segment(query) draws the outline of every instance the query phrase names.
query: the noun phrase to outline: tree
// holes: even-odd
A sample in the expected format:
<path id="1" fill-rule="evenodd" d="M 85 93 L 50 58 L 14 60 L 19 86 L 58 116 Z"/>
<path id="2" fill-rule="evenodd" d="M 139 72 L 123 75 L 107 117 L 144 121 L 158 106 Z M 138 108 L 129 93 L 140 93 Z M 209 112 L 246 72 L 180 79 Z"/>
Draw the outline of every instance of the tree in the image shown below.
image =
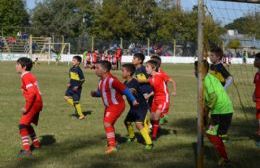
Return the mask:
<path id="1" fill-rule="evenodd" d="M 235 50 L 236 51 L 240 46 L 241 45 L 239 40 L 235 39 L 230 41 L 229 42 L 227 45 L 227 47 Z"/>
<path id="2" fill-rule="evenodd" d="M 25 7 L 25 2 L 22 0 L 1 0 L 0 3 L 0 25 L 3 29 L 4 32 L 3 32 L 5 36 L 12 35 L 14 35 L 24 27 L 29 25 L 29 15 L 26 10 Z"/>
<path id="3" fill-rule="evenodd" d="M 40 2 L 39 2 L 33 12 L 32 19 L 32 23 L 36 30 L 34 33 L 36 35 L 41 35 L 50 36 L 53 34 L 60 36 L 62 35 L 66 37 L 77 37 L 83 33 L 87 28 L 91 26 L 92 22 L 92 18 L 94 7 L 94 0 L 78 0 L 74 1 L 68 0 L 45 0 Z M 84 18 L 84 23 L 83 21 Z"/>

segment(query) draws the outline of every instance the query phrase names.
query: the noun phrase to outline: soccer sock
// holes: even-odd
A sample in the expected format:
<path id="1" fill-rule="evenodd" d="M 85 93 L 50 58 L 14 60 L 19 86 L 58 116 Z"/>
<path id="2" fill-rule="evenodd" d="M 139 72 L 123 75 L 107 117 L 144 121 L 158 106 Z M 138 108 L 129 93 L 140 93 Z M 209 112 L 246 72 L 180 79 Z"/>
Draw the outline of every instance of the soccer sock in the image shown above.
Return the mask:
<path id="1" fill-rule="evenodd" d="M 129 138 L 131 138 L 131 139 L 135 137 L 134 128 L 130 122 L 127 122 L 126 125 L 128 132 Z"/>
<path id="2" fill-rule="evenodd" d="M 152 138 L 156 138 L 157 136 L 158 131 L 159 127 L 159 120 L 153 120 L 152 123 L 153 126 L 152 131 Z"/>
<path id="3" fill-rule="evenodd" d="M 30 149 L 29 138 L 29 134 L 26 126 L 25 125 L 21 125 L 19 126 L 20 128 L 20 135 L 22 140 L 22 144 L 23 150 L 29 151 Z"/>
<path id="4" fill-rule="evenodd" d="M 152 141 L 146 128 L 142 128 L 140 131 L 141 134 L 145 141 L 146 145 L 148 145 L 152 144 Z"/>
<path id="5" fill-rule="evenodd" d="M 150 121 L 147 114 L 144 121 L 144 128 L 147 129 L 148 133 L 149 131 L 150 127 L 149 129 L 150 123 Z"/>
<path id="6" fill-rule="evenodd" d="M 36 135 L 34 130 L 32 126 L 30 126 L 32 125 L 28 126 L 28 131 L 32 141 L 33 146 L 37 148 L 41 147 L 40 146 L 40 142 Z"/>
<path id="7" fill-rule="evenodd" d="M 225 148 L 224 144 L 222 140 L 219 136 L 209 135 L 207 135 L 211 143 L 212 143 L 219 154 L 224 160 L 228 160 L 227 154 Z"/>
<path id="8" fill-rule="evenodd" d="M 75 103 L 75 108 L 79 116 L 83 116 L 82 109 L 81 110 L 81 106 L 78 102 L 76 105 Z"/>
<path id="9" fill-rule="evenodd" d="M 107 140 L 108 146 L 116 146 L 115 134 L 114 127 L 112 126 L 107 126 L 109 127 L 105 127 L 105 129 Z"/>
<path id="10" fill-rule="evenodd" d="M 68 98 L 67 100 L 66 98 L 66 101 L 69 105 L 74 106 L 74 103 L 72 98 Z"/>

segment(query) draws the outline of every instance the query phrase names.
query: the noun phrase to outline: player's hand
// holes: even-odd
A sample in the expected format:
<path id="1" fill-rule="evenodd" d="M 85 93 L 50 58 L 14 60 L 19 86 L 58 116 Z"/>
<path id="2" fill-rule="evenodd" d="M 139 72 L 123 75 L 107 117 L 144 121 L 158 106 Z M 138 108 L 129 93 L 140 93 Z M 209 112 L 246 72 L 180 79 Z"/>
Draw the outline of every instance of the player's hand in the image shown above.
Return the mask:
<path id="1" fill-rule="evenodd" d="M 96 97 L 96 91 L 91 91 L 91 95 L 92 97 Z"/>
<path id="2" fill-rule="evenodd" d="M 176 92 L 172 92 L 172 96 L 176 96 L 178 94 Z"/>
<path id="3" fill-rule="evenodd" d="M 138 106 L 139 104 L 135 99 L 132 104 L 134 105 L 132 106 Z"/>
<path id="4" fill-rule="evenodd" d="M 69 82 L 67 85 L 67 89 L 68 88 L 71 86 Z"/>
<path id="5" fill-rule="evenodd" d="M 22 114 L 25 114 L 26 113 L 26 109 L 24 107 L 22 108 L 21 109 Z"/>
<path id="6" fill-rule="evenodd" d="M 129 90 L 134 94 L 138 93 L 137 92 L 136 89 L 132 88 Z"/>
<path id="7" fill-rule="evenodd" d="M 74 86 L 76 87 L 73 87 L 73 91 L 77 91 L 78 90 L 78 86 Z"/>

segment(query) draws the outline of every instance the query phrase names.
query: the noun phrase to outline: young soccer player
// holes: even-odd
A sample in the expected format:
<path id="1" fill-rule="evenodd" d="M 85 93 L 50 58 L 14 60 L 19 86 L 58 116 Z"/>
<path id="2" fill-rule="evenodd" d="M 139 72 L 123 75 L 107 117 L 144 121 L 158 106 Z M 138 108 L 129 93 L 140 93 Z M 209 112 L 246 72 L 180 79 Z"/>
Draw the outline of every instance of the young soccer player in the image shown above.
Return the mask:
<path id="1" fill-rule="evenodd" d="M 146 71 L 145 66 L 144 67 L 143 63 L 145 59 L 145 56 L 141 53 L 135 53 L 133 57 L 133 58 L 132 62 L 136 69 L 136 70 L 134 75 L 137 80 L 138 81 L 140 85 L 140 89 L 144 96 L 147 98 L 149 107 L 150 109 L 152 102 L 153 96 L 150 96 L 148 99 L 147 95 L 151 94 L 153 91 L 149 83 L 149 79 L 148 81 L 149 76 Z M 144 124 L 146 129 L 149 130 L 150 124 L 150 120 L 148 116 L 147 116 Z"/>
<path id="2" fill-rule="evenodd" d="M 72 60 L 72 66 L 69 71 L 69 76 L 70 80 L 67 86 L 67 88 L 64 99 L 69 105 L 74 106 L 74 107 L 79 119 L 81 120 L 85 118 L 84 113 L 83 115 L 81 107 L 80 102 L 79 104 L 82 88 L 82 84 L 83 84 L 85 80 L 84 75 L 80 67 L 80 62 L 81 64 L 82 58 L 79 56 L 74 56 Z"/>
<path id="3" fill-rule="evenodd" d="M 114 125 L 117 120 L 125 109 L 125 103 L 123 98 L 123 94 L 127 96 L 127 97 L 133 105 L 134 106 L 138 105 L 138 103 L 135 98 L 132 94 L 130 90 L 115 77 L 110 73 L 112 66 L 110 62 L 106 61 L 101 61 L 96 64 L 95 72 L 98 77 L 100 77 L 100 80 L 99 85 L 97 91 L 92 91 L 91 94 L 92 97 L 102 97 L 103 102 L 105 106 L 104 118 L 103 121 L 107 139 L 107 148 L 105 152 L 107 154 L 109 154 L 117 151 L 116 144 L 115 134 L 115 130 Z"/>
<path id="4" fill-rule="evenodd" d="M 255 75 L 254 79 L 255 89 L 253 95 L 253 100 L 256 104 L 256 119 L 258 122 L 258 129 L 256 133 L 259 137 L 260 135 L 260 53 L 257 53 L 255 56 L 254 66 L 258 69 L 258 70 Z"/>
<path id="5" fill-rule="evenodd" d="M 203 66 L 202 71 L 202 75 L 204 91 L 205 109 L 206 113 L 210 112 L 210 122 L 208 130 L 206 132 L 208 138 L 215 148 L 221 157 L 219 164 L 222 165 L 229 164 L 229 160 L 226 151 L 225 146 L 223 142 L 221 137 L 219 135 L 227 134 L 227 132 L 231 123 L 233 112 L 233 106 L 231 101 L 229 97 L 221 84 L 219 80 L 209 73 L 208 74 L 209 67 L 209 63 L 205 60 L 203 60 L 202 64 Z M 198 74 L 198 63 L 196 60 L 195 65 L 195 75 L 197 78 Z"/>
<path id="6" fill-rule="evenodd" d="M 212 49 L 211 48 L 209 57 L 212 64 L 210 66 L 210 73 L 216 77 L 221 83 L 224 86 L 225 90 L 233 83 L 233 78 L 223 65 L 221 62 L 223 56 L 223 52 L 221 48 L 217 47 L 216 47 Z"/>
<path id="7" fill-rule="evenodd" d="M 16 70 L 21 76 L 21 84 L 22 82 L 21 88 L 26 102 L 24 107 L 21 109 L 22 115 L 20 119 L 19 126 L 20 133 L 22 141 L 22 148 L 23 148 L 20 152 L 18 156 L 20 158 L 24 157 L 31 156 L 31 151 L 30 147 L 29 138 L 31 138 L 32 142 L 32 147 L 37 149 L 40 148 L 40 143 L 32 126 L 32 124 L 38 125 L 38 122 L 40 111 L 42 111 L 43 105 L 41 94 L 39 90 L 38 83 L 38 82 L 35 76 L 30 72 L 32 68 L 33 64 L 32 60 L 28 58 L 24 57 L 22 57 L 17 60 L 16 69 Z"/>
<path id="8" fill-rule="evenodd" d="M 124 84 L 129 88 L 135 97 L 139 104 L 138 106 L 133 106 L 131 101 L 128 98 L 128 101 L 130 105 L 130 109 L 126 117 L 124 122 L 128 131 L 129 137 L 128 142 L 134 141 L 135 137 L 134 129 L 132 125 L 134 121 L 137 128 L 140 132 L 146 144 L 145 149 L 152 149 L 153 146 L 152 143 L 148 130 L 144 128 L 144 123 L 145 119 L 148 109 L 148 105 L 140 89 L 140 85 L 137 80 L 133 77 L 135 70 L 135 66 L 132 64 L 124 64 L 122 67 L 122 76 L 125 80 Z"/>
<path id="9" fill-rule="evenodd" d="M 166 112 L 167 111 L 168 111 L 170 103 L 169 100 L 169 92 L 165 81 L 163 76 L 159 73 L 157 72 L 158 62 L 154 60 L 148 60 L 150 61 L 146 62 L 146 70 L 147 74 L 151 75 L 149 79 L 149 82 L 152 87 L 153 91 L 153 93 L 151 93 L 147 96 L 149 97 L 153 95 L 154 95 L 153 102 L 152 100 L 151 112 L 152 132 L 152 139 L 155 140 L 156 140 L 159 127 L 159 121 L 161 114 Z"/>
<path id="10" fill-rule="evenodd" d="M 164 79 L 166 83 L 166 84 L 171 83 L 172 83 L 173 90 L 172 93 L 173 96 L 176 96 L 176 82 L 170 77 L 169 76 L 167 73 L 162 70 L 161 65 L 161 58 L 158 56 L 151 56 L 151 60 L 153 60 L 157 61 L 158 65 L 157 70 L 162 76 Z M 161 125 L 168 122 L 168 120 L 169 108 L 168 110 L 162 113 L 160 117 L 160 125 Z"/>

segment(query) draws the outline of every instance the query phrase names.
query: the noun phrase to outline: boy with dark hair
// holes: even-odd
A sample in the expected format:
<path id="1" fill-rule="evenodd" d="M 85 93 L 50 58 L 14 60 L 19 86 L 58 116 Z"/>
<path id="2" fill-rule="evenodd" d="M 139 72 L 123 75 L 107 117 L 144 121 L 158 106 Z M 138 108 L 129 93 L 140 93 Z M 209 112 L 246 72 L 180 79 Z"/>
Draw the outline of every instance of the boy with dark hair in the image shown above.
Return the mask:
<path id="1" fill-rule="evenodd" d="M 229 164 L 229 160 L 226 151 L 225 146 L 222 139 L 219 135 L 223 135 L 228 133 L 227 132 L 230 126 L 232 118 L 233 112 L 233 106 L 231 101 L 229 97 L 221 84 L 219 80 L 209 73 L 208 74 L 209 67 L 209 63 L 205 60 L 203 60 L 202 65 L 203 66 L 202 71 L 202 77 L 204 90 L 205 110 L 206 114 L 204 115 L 207 116 L 210 112 L 210 122 L 208 130 L 206 132 L 208 138 L 215 148 L 221 157 L 220 162 L 219 160 L 219 165 L 224 165 Z M 198 62 L 196 61 L 194 65 L 195 65 L 195 75 L 197 78 L 198 74 Z"/>
<path id="2" fill-rule="evenodd" d="M 161 114 L 167 111 L 168 111 L 170 103 L 169 100 L 169 92 L 167 87 L 165 81 L 164 77 L 159 73 L 157 71 L 158 66 L 158 62 L 154 60 L 148 60 L 150 61 L 146 62 L 146 70 L 147 74 L 151 75 L 149 78 L 149 82 L 153 90 L 153 92 L 147 95 L 147 97 L 154 96 L 152 103 L 151 110 L 152 133 L 152 139 L 155 140 L 157 139 L 157 134 L 159 127 L 159 121 Z"/>
<path id="3" fill-rule="evenodd" d="M 32 123 L 36 125 L 37 126 L 39 118 L 40 111 L 42 111 L 43 105 L 41 94 L 39 89 L 37 80 L 35 76 L 30 72 L 32 68 L 33 64 L 32 60 L 28 58 L 24 57 L 22 57 L 17 60 L 16 66 L 16 70 L 20 75 L 21 73 L 21 81 L 22 83 L 21 88 L 26 102 L 24 107 L 21 109 L 22 115 L 19 123 L 19 127 L 20 133 L 22 139 L 22 143 L 23 151 L 22 149 L 17 157 L 21 158 L 25 156 L 31 156 L 31 151 L 29 141 L 29 137 L 31 138 L 32 142 L 32 147 L 37 149 L 40 148 L 40 143 L 32 126 Z"/>
<path id="4" fill-rule="evenodd" d="M 171 83 L 172 83 L 173 89 L 172 95 L 175 96 L 176 96 L 176 83 L 167 73 L 162 70 L 161 65 L 161 58 L 159 56 L 153 55 L 155 56 L 151 56 L 151 60 L 153 60 L 157 61 L 158 64 L 157 71 L 158 72 L 161 74 L 164 79 L 166 83 L 166 84 Z M 160 117 L 160 124 L 163 124 L 168 122 L 168 115 L 169 111 L 166 111 L 162 113 Z"/>
<path id="5" fill-rule="evenodd" d="M 145 56 L 141 53 L 135 53 L 133 57 L 133 58 L 132 62 L 136 69 L 135 73 L 135 77 L 139 83 L 140 85 L 140 89 L 144 96 L 146 97 L 153 92 L 151 86 L 149 84 L 149 79 L 148 81 L 149 76 L 146 71 L 145 66 L 144 67 L 143 63 L 145 59 Z M 149 118 L 147 115 L 146 119 L 145 124 L 144 124 L 147 130 L 149 130 L 150 120 L 149 122 Z M 148 102 L 149 108 L 151 107 L 153 96 L 151 96 L 150 98 L 149 96 Z"/>
<path id="6" fill-rule="evenodd" d="M 122 76 L 125 80 L 124 84 L 130 89 L 132 93 L 135 97 L 139 104 L 138 106 L 133 106 L 130 100 L 128 98 L 128 101 L 130 105 L 130 109 L 126 117 L 124 122 L 128 131 L 129 138 L 128 140 L 129 142 L 134 141 L 135 137 L 134 129 L 132 125 L 134 121 L 137 128 L 140 132 L 146 144 L 145 149 L 152 149 L 153 146 L 152 143 L 148 130 L 144 128 L 144 123 L 145 119 L 148 109 L 148 105 L 140 89 L 140 85 L 137 80 L 133 77 L 135 70 L 135 66 L 132 64 L 124 64 L 122 67 Z"/>
<path id="7" fill-rule="evenodd" d="M 210 49 L 210 53 L 209 57 L 212 64 L 210 66 L 210 73 L 216 77 L 221 83 L 225 89 L 226 90 L 233 82 L 233 78 L 223 65 L 221 62 L 223 56 L 223 52 L 221 48 L 217 47 Z"/>
<path id="8" fill-rule="evenodd" d="M 100 80 L 97 91 L 92 91 L 91 94 L 92 97 L 102 97 L 103 102 L 105 106 L 104 118 L 103 121 L 107 139 L 107 148 L 105 152 L 107 154 L 109 154 L 117 151 L 116 144 L 115 134 L 115 130 L 114 125 L 117 120 L 125 109 L 125 102 L 123 98 L 123 94 L 127 96 L 128 100 L 134 105 L 132 106 L 137 106 L 138 104 L 137 100 L 136 99 L 128 88 L 123 84 L 114 76 L 110 73 L 112 66 L 110 62 L 106 61 L 101 61 L 96 64 L 95 72 L 98 77 L 100 77 Z"/>
<path id="9" fill-rule="evenodd" d="M 255 89 L 253 95 L 253 100 L 256 104 L 256 119 L 258 122 L 258 129 L 256 133 L 259 137 L 260 135 L 260 53 L 257 53 L 255 56 L 254 66 L 258 69 L 258 70 L 255 75 L 254 79 Z"/>
<path id="10" fill-rule="evenodd" d="M 82 84 L 83 84 L 85 80 L 84 75 L 80 67 L 80 62 L 81 64 L 82 58 L 79 56 L 74 56 L 72 60 L 72 66 L 69 71 L 69 76 L 70 80 L 67 86 L 67 90 L 66 90 L 64 98 L 67 103 L 72 106 L 74 106 L 76 113 L 77 114 L 79 119 L 81 120 L 85 118 L 84 113 L 83 115 L 81 107 L 80 102 L 79 104 L 82 88 Z"/>

